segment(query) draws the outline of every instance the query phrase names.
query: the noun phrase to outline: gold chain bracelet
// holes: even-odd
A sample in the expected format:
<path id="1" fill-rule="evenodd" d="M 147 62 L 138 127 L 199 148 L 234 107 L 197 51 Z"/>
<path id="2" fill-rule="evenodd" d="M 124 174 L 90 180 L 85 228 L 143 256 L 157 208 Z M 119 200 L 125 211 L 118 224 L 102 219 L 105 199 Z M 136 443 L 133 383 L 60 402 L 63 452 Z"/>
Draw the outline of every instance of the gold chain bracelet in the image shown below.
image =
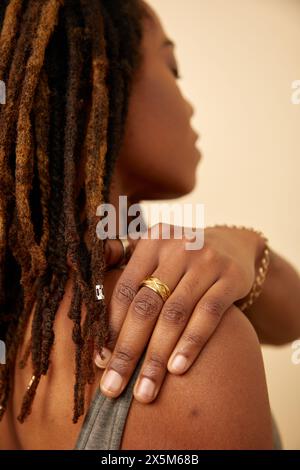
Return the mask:
<path id="1" fill-rule="evenodd" d="M 262 292 L 263 285 L 265 281 L 269 266 L 270 262 L 270 250 L 268 244 L 268 240 L 262 232 L 250 227 L 223 224 L 221 225 L 215 225 L 211 227 L 205 227 L 208 228 L 223 227 L 251 231 L 259 235 L 264 241 L 265 245 L 263 254 L 258 271 L 258 272 L 251 289 L 243 303 L 238 307 L 243 312 L 250 307 Z"/>

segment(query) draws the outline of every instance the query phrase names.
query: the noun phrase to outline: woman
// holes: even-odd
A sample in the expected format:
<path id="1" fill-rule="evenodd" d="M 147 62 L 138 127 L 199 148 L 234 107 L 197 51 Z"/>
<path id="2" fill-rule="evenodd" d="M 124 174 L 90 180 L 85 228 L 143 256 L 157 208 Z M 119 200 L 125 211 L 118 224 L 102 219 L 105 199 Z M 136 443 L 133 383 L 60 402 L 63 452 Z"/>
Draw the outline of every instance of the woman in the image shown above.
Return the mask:
<path id="1" fill-rule="evenodd" d="M 234 300 L 246 300 L 264 249 L 263 239 L 251 231 L 215 228 L 206 231 L 206 249 L 200 251 L 205 262 L 201 265 L 201 277 L 206 266 L 206 276 L 199 282 L 199 266 L 194 260 L 201 255 L 182 252 L 182 241 L 171 239 L 166 246 L 161 240 L 140 240 L 125 270 L 113 269 L 105 273 L 104 244 L 95 236 L 98 219 L 95 214 L 100 202 L 109 201 L 118 209 L 118 195 L 128 195 L 129 202 L 177 197 L 192 191 L 199 154 L 194 145 L 195 135 L 189 124 L 193 109 L 180 93 L 175 80 L 177 75 L 175 56 L 155 13 L 142 1 L 81 0 L 77 2 L 14 0 L 1 7 L 1 79 L 8 83 L 7 105 L 1 110 L 1 308 L 7 348 L 6 366 L 1 370 L 0 447 L 17 449 L 70 449 L 77 448 L 161 449 L 273 448 L 271 417 L 262 358 L 257 336 L 261 330 L 267 339 L 283 319 L 276 319 L 271 330 L 260 328 L 264 321 L 257 320 L 257 335 L 245 315 L 233 304 Z M 138 278 L 145 279 L 145 272 L 137 267 L 143 261 L 145 270 L 166 282 L 174 296 L 182 271 L 186 270 L 186 282 L 174 301 L 185 311 L 185 321 L 200 299 L 205 316 L 200 332 L 191 324 L 189 334 L 185 332 L 185 342 L 189 338 L 190 363 L 195 362 L 185 375 L 166 374 L 162 358 L 168 358 L 181 331 L 173 315 L 161 315 L 174 321 L 162 323 L 151 352 L 147 353 L 142 373 L 149 379 L 157 379 L 156 399 L 146 406 L 137 399 L 130 401 L 131 389 L 140 367 L 134 367 L 164 302 L 145 286 L 137 293 Z M 98 384 L 104 372 L 93 366 L 94 349 L 99 352 L 104 344 L 108 345 L 109 331 L 118 332 L 124 324 L 108 367 L 124 377 L 121 390 L 126 392 L 117 401 L 100 394 Z M 300 331 L 293 308 L 289 308 L 287 327 L 281 332 L 283 341 Z M 106 303 L 95 298 L 95 287 L 103 284 Z M 96 412 L 102 420 L 101 437 L 92 422 Z M 203 303 L 203 294 L 213 283 L 217 290 Z M 296 275 L 290 269 L 290 278 L 297 293 Z M 124 323 L 125 298 L 130 308 Z M 212 335 L 198 358 L 196 353 Z M 130 342 L 125 333 L 133 325 Z M 223 301 L 211 302 L 222 293 Z M 105 310 L 111 299 L 110 310 Z"/>

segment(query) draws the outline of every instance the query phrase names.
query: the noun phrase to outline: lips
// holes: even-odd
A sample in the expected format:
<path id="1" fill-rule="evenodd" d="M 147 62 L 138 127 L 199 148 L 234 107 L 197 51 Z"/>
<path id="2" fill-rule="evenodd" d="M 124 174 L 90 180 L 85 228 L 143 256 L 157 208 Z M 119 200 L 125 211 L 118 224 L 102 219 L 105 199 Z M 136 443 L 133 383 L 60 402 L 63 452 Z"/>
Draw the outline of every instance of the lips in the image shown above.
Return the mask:
<path id="1" fill-rule="evenodd" d="M 202 158 L 202 153 L 196 145 L 195 146 L 195 147 L 197 159 L 198 163 Z"/>
<path id="2" fill-rule="evenodd" d="M 195 133 L 194 136 L 194 142 L 196 143 L 197 142 L 199 138 L 199 134 Z"/>

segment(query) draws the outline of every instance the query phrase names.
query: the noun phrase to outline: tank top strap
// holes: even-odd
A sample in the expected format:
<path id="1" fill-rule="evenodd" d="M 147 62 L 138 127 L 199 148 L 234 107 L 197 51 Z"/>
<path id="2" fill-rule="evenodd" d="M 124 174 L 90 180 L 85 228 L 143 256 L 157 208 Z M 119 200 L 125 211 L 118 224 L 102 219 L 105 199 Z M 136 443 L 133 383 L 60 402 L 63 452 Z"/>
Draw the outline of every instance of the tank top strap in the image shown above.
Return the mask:
<path id="1" fill-rule="evenodd" d="M 127 417 L 133 396 L 133 389 L 145 356 L 145 351 L 144 351 L 126 387 L 121 394 L 116 398 L 110 398 L 105 396 L 98 386 L 89 409 L 86 415 L 75 446 L 75 450 L 119 450 Z"/>

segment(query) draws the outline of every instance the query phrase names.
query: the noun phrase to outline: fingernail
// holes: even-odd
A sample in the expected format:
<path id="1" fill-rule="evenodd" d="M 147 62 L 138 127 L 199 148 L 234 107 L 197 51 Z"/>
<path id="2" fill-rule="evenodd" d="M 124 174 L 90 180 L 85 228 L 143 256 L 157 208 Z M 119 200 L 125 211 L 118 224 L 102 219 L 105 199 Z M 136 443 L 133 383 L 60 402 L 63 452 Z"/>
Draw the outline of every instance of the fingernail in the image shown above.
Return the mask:
<path id="1" fill-rule="evenodd" d="M 173 372 L 183 372 L 185 369 L 187 365 L 187 358 L 181 354 L 176 354 L 176 355 L 172 362 L 171 363 L 171 369 L 175 371 Z"/>
<path id="2" fill-rule="evenodd" d="M 150 399 L 154 397 L 154 394 L 156 386 L 154 382 L 151 380 L 147 378 L 143 378 L 138 386 L 137 391 L 136 393 L 139 398 L 146 399 Z"/>
<path id="3" fill-rule="evenodd" d="M 110 350 L 105 347 L 104 347 L 102 351 L 103 358 L 102 359 L 99 353 L 96 354 L 94 361 L 98 368 L 105 368 L 112 354 Z"/>
<path id="4" fill-rule="evenodd" d="M 115 371 L 113 370 L 109 370 L 102 378 L 100 385 L 102 391 L 107 392 L 118 393 L 121 388 L 123 380 L 122 376 Z"/>

